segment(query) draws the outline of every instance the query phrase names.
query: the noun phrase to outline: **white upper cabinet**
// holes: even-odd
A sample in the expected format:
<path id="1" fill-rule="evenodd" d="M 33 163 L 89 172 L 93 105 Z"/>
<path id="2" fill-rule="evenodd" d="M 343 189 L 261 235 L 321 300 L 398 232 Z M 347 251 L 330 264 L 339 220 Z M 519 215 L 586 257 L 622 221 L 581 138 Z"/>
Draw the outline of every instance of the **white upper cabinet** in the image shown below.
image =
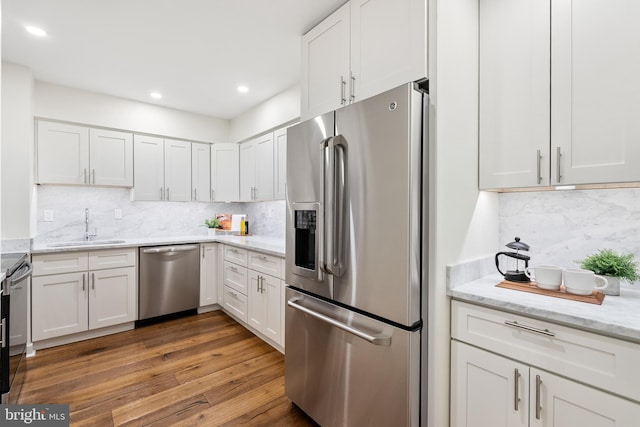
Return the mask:
<path id="1" fill-rule="evenodd" d="M 164 140 L 158 137 L 134 135 L 134 154 L 135 158 L 134 179 L 134 200 L 145 201 L 164 200 Z"/>
<path id="2" fill-rule="evenodd" d="M 350 4 L 347 3 L 303 36 L 301 57 L 302 61 L 301 84 L 301 120 L 307 119 L 332 110 L 348 103 L 348 90 L 350 67 Z"/>
<path id="3" fill-rule="evenodd" d="M 640 3 L 636 0 L 590 0 L 586 1 L 552 0 L 551 55 L 551 94 L 552 184 L 580 184 L 640 181 L 640 82 L 638 78 L 640 74 L 640 26 L 637 21 L 640 14 Z"/>
<path id="4" fill-rule="evenodd" d="M 480 154 L 480 188 L 493 189 L 558 185 L 625 183 L 640 181 L 640 98 L 640 55 L 633 54 L 640 45 L 640 26 L 636 25 L 640 12 L 640 3 L 633 0 L 587 0 L 578 2 L 569 0 L 482 0 L 480 4 Z"/>
<path id="5" fill-rule="evenodd" d="M 284 200 L 286 197 L 286 167 L 287 159 L 286 161 L 287 143 L 287 128 L 281 128 L 273 132 L 274 144 L 274 199 L 279 200 Z"/>
<path id="6" fill-rule="evenodd" d="M 550 0 L 482 0 L 479 4 L 480 23 L 479 46 L 479 77 L 480 81 L 479 106 L 479 142 L 480 188 L 528 187 L 549 185 L 550 147 L 550 15 Z"/>
<path id="7" fill-rule="evenodd" d="M 198 143 L 192 143 L 191 148 L 192 158 L 191 162 L 192 172 L 192 197 L 194 201 L 207 202 L 211 200 L 211 177 L 210 173 L 211 169 L 211 161 L 210 144 Z"/>
<path id="8" fill-rule="evenodd" d="M 239 166 L 239 144 L 231 143 L 216 143 L 211 146 L 211 200 L 216 201 L 239 201 L 239 181 L 240 177 Z"/>
<path id="9" fill-rule="evenodd" d="M 240 197 L 242 201 L 263 200 L 272 200 L 274 195 L 274 144 L 273 133 L 269 133 L 240 144 Z"/>
<path id="10" fill-rule="evenodd" d="M 165 194 L 165 200 L 170 201 L 191 201 L 191 142 L 168 139 L 164 139 L 164 172 Z"/>
<path id="11" fill-rule="evenodd" d="M 37 120 L 37 160 L 38 184 L 88 184 L 131 187 L 133 183 L 133 141 L 132 134 L 125 132 L 96 129 L 83 126 Z"/>
<path id="12" fill-rule="evenodd" d="M 371 96 L 407 82 L 427 78 L 427 0 L 351 0 L 303 36 L 302 40 L 301 105 L 301 119 L 304 120 Z"/>

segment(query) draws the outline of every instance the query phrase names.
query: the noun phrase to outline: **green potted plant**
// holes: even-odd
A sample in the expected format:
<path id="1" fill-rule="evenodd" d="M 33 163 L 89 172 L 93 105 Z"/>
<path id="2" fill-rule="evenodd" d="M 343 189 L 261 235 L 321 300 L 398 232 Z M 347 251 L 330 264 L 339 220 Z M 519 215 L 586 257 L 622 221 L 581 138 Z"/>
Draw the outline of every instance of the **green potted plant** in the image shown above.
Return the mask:
<path id="1" fill-rule="evenodd" d="M 214 217 L 214 218 L 209 219 L 205 219 L 205 221 L 204 222 L 208 229 L 208 235 L 211 236 L 215 236 L 216 230 L 222 228 L 220 224 L 218 219 Z"/>
<path id="2" fill-rule="evenodd" d="M 602 249 L 596 253 L 587 257 L 583 260 L 579 261 L 581 268 L 593 271 L 598 275 L 605 276 L 610 285 L 603 291 L 606 295 L 620 295 L 620 281 L 634 282 L 640 279 L 638 272 L 638 265 L 634 260 L 634 254 L 620 254 L 610 249 Z"/>

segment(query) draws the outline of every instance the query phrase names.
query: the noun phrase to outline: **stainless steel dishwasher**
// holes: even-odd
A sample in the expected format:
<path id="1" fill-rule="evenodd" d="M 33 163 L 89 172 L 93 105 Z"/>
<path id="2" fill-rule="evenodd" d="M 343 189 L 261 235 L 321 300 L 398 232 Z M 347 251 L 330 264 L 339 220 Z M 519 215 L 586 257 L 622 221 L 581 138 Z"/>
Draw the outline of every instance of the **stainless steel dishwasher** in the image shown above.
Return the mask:
<path id="1" fill-rule="evenodd" d="M 199 288 L 200 276 L 199 245 L 187 244 L 139 248 L 139 306 L 138 319 L 142 320 L 197 308 L 199 304 Z"/>

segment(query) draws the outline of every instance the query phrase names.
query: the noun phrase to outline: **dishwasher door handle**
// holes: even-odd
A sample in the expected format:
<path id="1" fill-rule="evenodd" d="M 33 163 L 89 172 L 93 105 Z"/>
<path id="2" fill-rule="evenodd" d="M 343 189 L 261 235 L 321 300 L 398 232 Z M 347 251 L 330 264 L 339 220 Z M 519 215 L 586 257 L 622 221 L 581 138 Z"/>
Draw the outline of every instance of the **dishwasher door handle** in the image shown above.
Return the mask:
<path id="1" fill-rule="evenodd" d="M 179 246 L 173 246 L 157 247 L 145 249 L 142 252 L 145 254 L 153 254 L 171 252 L 182 252 L 194 250 L 200 248 L 196 245 L 181 245 Z"/>

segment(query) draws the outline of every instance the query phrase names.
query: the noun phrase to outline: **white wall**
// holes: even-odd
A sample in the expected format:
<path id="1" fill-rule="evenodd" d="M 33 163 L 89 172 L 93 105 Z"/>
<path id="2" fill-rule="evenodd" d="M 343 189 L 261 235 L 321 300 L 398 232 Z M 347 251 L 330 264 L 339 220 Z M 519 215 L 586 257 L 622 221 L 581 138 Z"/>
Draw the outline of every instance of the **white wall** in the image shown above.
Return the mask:
<path id="1" fill-rule="evenodd" d="M 33 81 L 31 71 L 25 67 L 8 63 L 2 63 L 2 131 L 1 154 L 1 168 L 2 184 L 1 188 L 2 202 L 2 219 L 1 234 L 3 239 L 25 239 L 31 236 L 29 211 L 30 212 L 32 189 L 33 184 L 34 152 L 32 105 Z"/>
<path id="2" fill-rule="evenodd" d="M 202 142 L 228 142 L 229 122 L 225 120 L 126 99 L 48 83 L 36 81 L 34 92 L 34 116 L 92 125 L 179 138 Z"/>
<path id="3" fill-rule="evenodd" d="M 478 18 L 478 0 L 431 0 L 429 4 L 430 23 L 429 58 L 430 83 L 432 108 L 430 131 L 433 139 L 431 205 L 432 213 L 430 258 L 431 268 L 429 275 L 430 287 L 428 326 L 430 330 L 429 343 L 430 347 L 428 421 L 430 427 L 449 426 L 450 319 L 450 303 L 446 293 L 446 265 L 495 253 L 498 246 L 498 195 L 478 191 Z"/>
<path id="4" fill-rule="evenodd" d="M 280 127 L 285 124 L 298 120 L 300 115 L 300 87 L 297 85 L 280 93 L 233 119 L 230 124 L 229 137 L 229 142 L 240 142 L 269 130 Z"/>

